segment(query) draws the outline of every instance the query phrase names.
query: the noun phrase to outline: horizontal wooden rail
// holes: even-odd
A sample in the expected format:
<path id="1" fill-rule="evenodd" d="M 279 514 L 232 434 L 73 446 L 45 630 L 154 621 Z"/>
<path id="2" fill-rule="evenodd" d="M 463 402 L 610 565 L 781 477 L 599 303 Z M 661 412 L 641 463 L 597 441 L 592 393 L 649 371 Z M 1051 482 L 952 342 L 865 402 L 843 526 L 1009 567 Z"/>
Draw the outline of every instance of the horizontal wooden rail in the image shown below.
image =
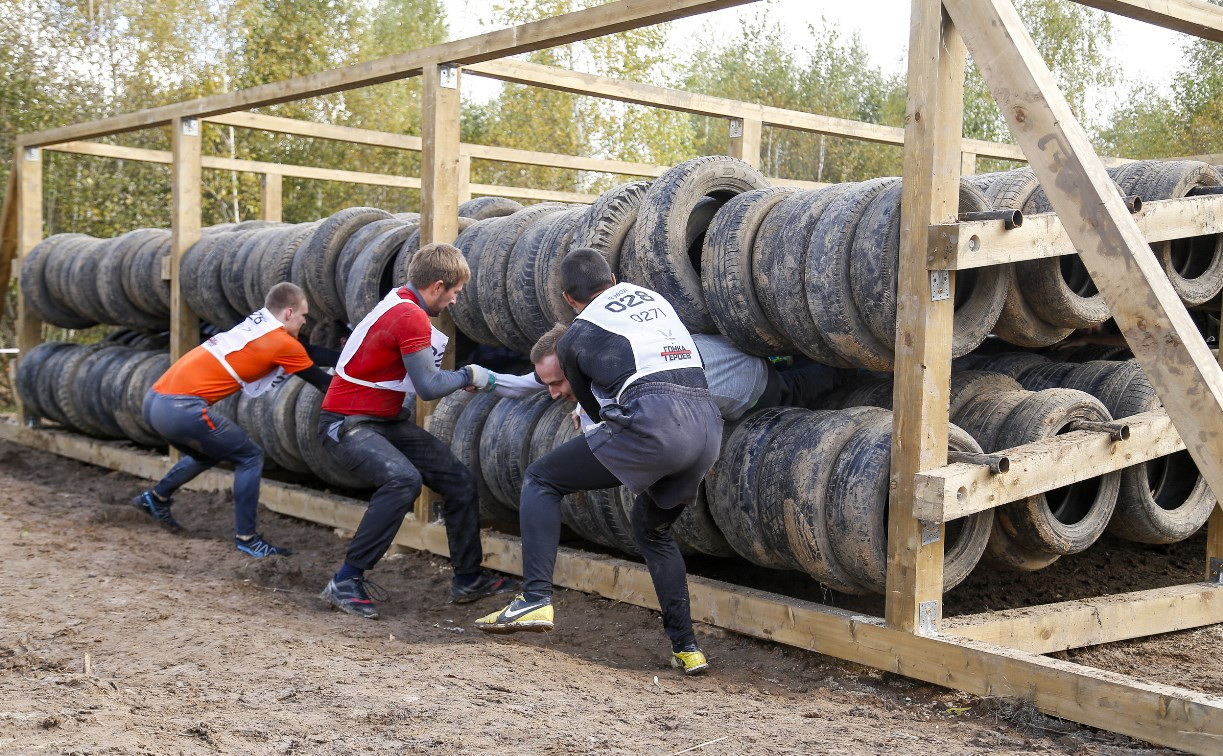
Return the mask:
<path id="1" fill-rule="evenodd" d="M 942 630 L 946 634 L 1041 654 L 1183 630 L 1223 622 L 1223 583 L 1195 583 L 1185 585 L 1009 610 L 945 619 Z"/>
<path id="2" fill-rule="evenodd" d="M 1107 433 L 1095 431 L 1075 431 L 998 452 L 1010 459 L 1010 469 L 1007 473 L 993 474 L 988 467 L 957 462 L 916 475 L 914 516 L 926 522 L 945 522 L 1065 486 L 1183 450 L 1183 441 L 1162 409 L 1123 418 L 1130 429 L 1130 439 L 1114 442 Z"/>
<path id="3" fill-rule="evenodd" d="M 931 226 L 932 254 L 930 269 L 959 270 L 1072 254 L 1076 251 L 1059 218 L 1054 213 L 1043 213 L 1024 217 L 1022 226 L 1007 230 L 999 220 L 971 221 Z M 1133 216 L 1146 241 L 1155 242 L 1212 234 L 1223 233 L 1223 195 L 1202 196 L 1146 202 Z"/>
<path id="4" fill-rule="evenodd" d="M 887 628 L 881 619 L 704 578 L 689 577 L 692 617 L 728 630 L 816 652 L 977 695 L 1021 698 L 1050 714 L 1195 753 L 1218 753 L 1223 746 L 1223 698 L 1145 681 L 976 640 L 946 636 L 922 636 Z M 652 609 L 658 609 L 648 570 L 640 563 L 561 548 L 556 565 L 555 584 Z M 116 443 L 100 442 L 63 432 L 25 428 L 11 420 L 0 420 L 0 438 L 153 480 L 168 468 L 168 458 Z M 366 509 L 364 502 L 278 482 L 264 481 L 260 501 L 273 511 L 353 531 Z M 515 537 L 487 531 L 481 534 L 486 567 L 521 575 L 521 542 Z M 444 526 L 407 518 L 394 541 L 399 545 L 445 555 L 447 551 Z M 187 486 L 199 490 L 229 490 L 233 473 L 213 469 Z"/>
<path id="5" fill-rule="evenodd" d="M 1203 0 L 1073 0 L 1079 4 L 1102 10 L 1217 42 L 1223 42 L 1223 10 Z"/>
<path id="6" fill-rule="evenodd" d="M 669 0 L 663 4 L 655 0 L 621 0 L 464 39 L 456 40 L 357 64 L 253 87 L 92 121 L 23 135 L 18 138 L 18 147 L 41 146 L 164 125 L 176 118 L 201 118 L 319 96 L 420 75 L 424 66 L 481 62 L 657 24 L 707 12 L 747 4 L 758 0 Z"/>

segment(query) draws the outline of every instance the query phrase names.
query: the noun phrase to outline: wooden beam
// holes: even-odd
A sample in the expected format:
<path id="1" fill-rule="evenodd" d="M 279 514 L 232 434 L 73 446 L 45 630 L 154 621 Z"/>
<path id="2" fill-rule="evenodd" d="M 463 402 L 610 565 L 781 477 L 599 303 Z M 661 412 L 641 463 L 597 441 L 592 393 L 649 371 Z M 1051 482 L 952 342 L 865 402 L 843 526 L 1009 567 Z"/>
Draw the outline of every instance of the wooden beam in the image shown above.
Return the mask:
<path id="1" fill-rule="evenodd" d="M 1024 216 L 1022 226 L 1007 230 L 1002 221 L 966 221 L 932 226 L 931 269 L 958 270 L 1078 253 L 1060 218 L 1054 212 Z M 1144 240 L 1149 243 L 1212 234 L 1223 233 L 1223 195 L 1207 195 L 1147 202 L 1132 216 Z"/>
<path id="2" fill-rule="evenodd" d="M 261 180 L 260 219 L 275 222 L 281 222 L 282 218 L 283 194 L 283 179 L 281 174 L 275 173 L 262 173 Z"/>
<path id="3" fill-rule="evenodd" d="M 1223 372 L 1201 337 L 1156 257 L 1152 254 L 1117 191 L 1028 34 L 1012 4 L 1004 0 L 945 0 L 947 8 L 961 28 L 983 75 L 1048 197 L 1127 341 L 1142 366 L 1201 473 L 1217 496 L 1223 493 Z"/>
<path id="4" fill-rule="evenodd" d="M 123 132 L 165 124 L 174 118 L 192 117 L 203 118 L 393 81 L 420 74 L 424 67 L 431 64 L 465 64 L 486 61 L 657 24 L 702 13 L 746 4 L 757 0 L 669 0 L 663 4 L 654 0 L 621 0 L 469 38 L 452 41 L 341 68 L 288 79 L 230 93 L 219 94 L 84 123 L 27 134 L 19 139 L 20 146 L 38 146 Z"/>
<path id="5" fill-rule="evenodd" d="M 589 74 L 517 60 L 498 60 L 465 66 L 466 72 L 503 81 L 540 87 L 578 94 L 714 117 L 760 120 L 763 124 L 807 132 L 847 137 L 872 142 L 899 145 L 904 143 L 904 129 L 743 102 L 735 100 Z M 1023 155 L 1018 146 L 977 140 L 963 140 L 964 147 L 982 156 L 1023 161 Z"/>
<path id="6" fill-rule="evenodd" d="M 886 584 L 886 618 L 889 626 L 907 632 L 935 633 L 941 613 L 943 577 L 943 525 L 925 526 L 914 516 L 915 474 L 947 462 L 950 369 L 955 279 L 948 273 L 947 297 L 935 298 L 931 274 L 927 269 L 928 225 L 956 218 L 958 208 L 960 149 L 963 114 L 964 45 L 939 0 L 912 0 L 910 35 L 899 262 L 897 293 L 897 323 L 888 530 L 888 564 Z"/>
<path id="7" fill-rule="evenodd" d="M 14 156 L 13 164 L 11 165 L 0 211 L 0 285 L 0 311 L 3 311 L 3 305 L 7 300 L 13 268 L 13 262 L 18 259 L 18 209 L 19 201 L 17 156 Z"/>
<path id="8" fill-rule="evenodd" d="M 16 190 L 17 251 L 19 260 L 24 261 L 25 257 L 43 239 L 43 175 L 42 150 L 36 147 L 20 148 L 15 152 Z M 17 343 L 19 354 L 23 355 L 42 342 L 42 322 L 24 298 L 19 287 L 17 306 Z M 33 418 L 21 407 L 20 396 L 16 397 L 22 422 L 30 422 Z"/>
<path id="9" fill-rule="evenodd" d="M 880 619 L 691 575 L 689 585 L 693 619 L 736 632 L 812 651 L 981 696 L 1013 697 L 1028 700 L 1045 713 L 1194 753 L 1218 753 L 1223 746 L 1223 698 L 1144 681 L 975 640 L 915 635 L 888 627 Z M 652 609 L 658 609 L 647 569 L 640 563 L 563 548 L 558 553 L 555 584 Z M 166 458 L 119 443 L 100 442 L 64 432 L 28 429 L 11 422 L 0 422 L 0 438 L 154 480 L 165 471 Z M 352 531 L 366 509 L 364 502 L 275 481 L 263 481 L 260 500 L 273 511 Z M 486 567 L 521 575 L 521 544 L 518 538 L 490 531 L 481 534 Z M 395 544 L 446 555 L 445 526 L 407 518 L 395 538 Z M 229 490 L 233 473 L 213 469 L 187 484 L 193 490 Z"/>
<path id="10" fill-rule="evenodd" d="M 1218 501 L 1212 512 L 1207 524 L 1207 533 L 1205 563 L 1205 580 L 1215 582 L 1223 582 L 1223 501 Z M 1223 365 L 1223 347 L 1217 351 L 1217 357 Z M 1221 322 L 1223 322 L 1223 313 L 1221 313 Z"/>
<path id="11" fill-rule="evenodd" d="M 945 522 L 1082 481 L 1183 450 L 1185 445 L 1164 410 L 1157 410 L 1124 418 L 1130 429 L 1130 438 L 1124 441 L 1115 441 L 1106 433 L 1094 431 L 1076 431 L 1043 439 L 1019 447 L 995 452 L 1010 459 L 1010 469 L 1007 473 L 993 474 L 986 466 L 963 463 L 953 463 L 920 472 L 915 477 L 915 516 L 930 522 Z"/>
<path id="12" fill-rule="evenodd" d="M 199 319 L 191 310 L 183 296 L 179 271 L 182 258 L 188 248 L 201 237 L 201 152 L 200 121 L 192 118 L 175 118 L 171 123 L 173 161 L 171 165 L 171 182 L 172 194 L 170 271 L 171 293 L 171 333 L 170 356 L 174 362 L 199 344 Z"/>
<path id="13" fill-rule="evenodd" d="M 1223 9 L 1204 0 L 1073 0 L 1079 4 L 1124 16 L 1217 42 L 1223 42 Z"/>
<path id="14" fill-rule="evenodd" d="M 456 200 L 460 205 L 472 198 L 471 187 L 471 155 L 460 153 L 458 160 L 458 183 L 456 193 Z"/>
<path id="15" fill-rule="evenodd" d="M 728 155 L 742 160 L 755 168 L 759 168 L 761 163 L 761 155 L 762 123 L 759 119 L 747 118 L 730 119 L 729 128 L 729 135 Z"/>
<path id="16" fill-rule="evenodd" d="M 945 634 L 1041 654 L 1183 630 L 1223 622 L 1223 585 L 1216 583 L 1197 583 L 1032 607 L 950 618 L 944 621 L 943 630 Z"/>
<path id="17" fill-rule="evenodd" d="M 961 154 L 961 163 L 960 172 L 962 176 L 969 176 L 977 174 L 977 154 L 969 151 L 963 151 Z"/>
<path id="18" fill-rule="evenodd" d="M 486 184 L 469 184 L 469 189 L 472 195 L 497 196 L 515 199 L 526 199 L 567 203 L 592 204 L 600 195 L 586 193 L 499 186 Z"/>

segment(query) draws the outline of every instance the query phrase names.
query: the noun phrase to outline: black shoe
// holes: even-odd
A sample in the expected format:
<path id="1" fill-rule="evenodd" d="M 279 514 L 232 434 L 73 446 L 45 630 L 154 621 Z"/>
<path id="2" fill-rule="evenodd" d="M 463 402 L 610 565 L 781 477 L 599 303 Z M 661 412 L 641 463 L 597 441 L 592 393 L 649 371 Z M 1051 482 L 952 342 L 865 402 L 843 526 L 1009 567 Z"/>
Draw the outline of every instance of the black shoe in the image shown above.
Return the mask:
<path id="1" fill-rule="evenodd" d="M 240 551 L 258 559 L 270 556 L 289 556 L 292 552 L 287 548 L 274 546 L 268 542 L 259 534 L 255 535 L 245 540 L 239 536 L 235 536 L 235 546 Z"/>
<path id="2" fill-rule="evenodd" d="M 319 597 L 328 602 L 334 607 L 349 614 L 370 619 L 377 619 L 379 615 L 367 589 L 367 585 L 376 591 L 380 591 L 375 584 L 370 583 L 361 577 L 353 577 L 337 582 L 332 578 Z M 385 600 L 386 597 L 384 593 L 379 600 Z"/>
<path id="3" fill-rule="evenodd" d="M 180 532 L 184 529 L 173 517 L 171 511 L 172 499 L 162 501 L 153 495 L 151 491 L 144 491 L 131 501 L 132 506 L 153 518 L 156 522 L 171 532 Z"/>
<path id="4" fill-rule="evenodd" d="M 450 592 L 451 601 L 455 603 L 467 603 L 496 594 L 517 592 L 520 586 L 519 581 L 503 576 L 497 575 L 487 572 L 481 572 L 474 580 L 466 584 L 460 584 L 457 575 L 452 581 Z"/>

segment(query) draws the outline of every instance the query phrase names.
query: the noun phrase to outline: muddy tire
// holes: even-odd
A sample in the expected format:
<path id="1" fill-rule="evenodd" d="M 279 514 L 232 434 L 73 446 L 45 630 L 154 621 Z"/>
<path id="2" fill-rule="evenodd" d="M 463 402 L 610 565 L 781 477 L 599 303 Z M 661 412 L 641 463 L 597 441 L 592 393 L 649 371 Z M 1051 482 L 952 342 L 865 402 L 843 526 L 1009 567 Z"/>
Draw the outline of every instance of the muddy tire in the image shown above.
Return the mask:
<path id="1" fill-rule="evenodd" d="M 455 303 L 449 309 L 457 328 L 474 341 L 491 346 L 504 346 L 490 328 L 480 304 L 478 292 L 480 287 L 480 261 L 485 244 L 496 232 L 503 218 L 495 218 L 479 221 L 460 233 L 454 244 L 462 251 L 470 269 L 471 277 L 457 297 Z"/>
<path id="2" fill-rule="evenodd" d="M 53 296 L 48 278 L 50 274 L 49 262 L 55 254 L 67 254 L 67 248 L 90 238 L 82 234 L 58 234 L 44 239 L 23 258 L 19 283 L 24 300 L 41 320 L 47 323 L 65 328 L 86 328 L 96 323 L 76 311 L 70 304 Z"/>
<path id="3" fill-rule="evenodd" d="M 526 339 L 532 344 L 562 318 L 557 313 L 567 309 L 572 321 L 572 310 L 559 294 L 559 263 L 569 248 L 570 241 L 586 209 L 572 208 L 548 216 L 531 225 L 516 244 L 507 266 L 508 301 L 512 318 Z"/>
<path id="4" fill-rule="evenodd" d="M 294 413 L 297 448 L 302 459 L 314 474 L 330 485 L 353 490 L 367 490 L 372 486 L 368 481 L 346 468 L 327 451 L 323 444 L 319 430 L 319 421 L 323 396 L 313 385 L 303 383 L 294 408 Z"/>
<path id="5" fill-rule="evenodd" d="M 513 318 L 510 305 L 508 272 L 510 256 L 521 254 L 517 247 L 519 240 L 526 236 L 530 227 L 565 209 L 561 204 L 541 204 L 531 206 L 501 220 L 495 232 L 488 237 L 481 251 L 479 261 L 479 284 L 476 290 L 479 305 L 489 329 L 500 343 L 521 353 L 528 353 L 534 342 L 521 329 Z"/>
<path id="6" fill-rule="evenodd" d="M 365 227 L 364 231 L 378 227 L 386 230 L 367 239 L 352 265 L 346 278 L 345 301 L 348 323 L 357 324 L 397 285 L 394 264 L 405 241 L 418 228 L 410 225 L 387 226 L 384 220 Z"/>
<path id="7" fill-rule="evenodd" d="M 480 447 L 483 432 L 490 415 L 502 398 L 494 394 L 480 394 L 466 404 L 455 423 L 450 446 L 453 453 L 472 473 L 475 478 L 482 516 L 496 521 L 517 522 L 517 510 L 506 506 L 493 493 L 481 464 Z"/>
<path id="8" fill-rule="evenodd" d="M 383 219 L 390 218 L 390 214 L 380 209 L 365 207 L 355 207 L 341 210 L 322 222 L 295 258 L 295 270 L 300 264 L 300 276 L 312 306 L 332 319 L 344 319 L 346 315 L 342 300 L 342 292 L 338 289 L 335 274 L 337 262 L 346 242 L 365 225 Z M 294 278 L 300 278 L 295 271 Z"/>
<path id="9" fill-rule="evenodd" d="M 650 185 L 649 181 L 634 181 L 613 188 L 601 194 L 589 208 L 584 209 L 573 233 L 569 249 L 591 248 L 603 254 L 612 270 L 620 278 L 620 260 L 625 241 L 634 229 L 640 207 Z"/>
<path id="10" fill-rule="evenodd" d="M 528 441 L 535 424 L 553 400 L 545 393 L 539 393 L 523 399 L 504 399 L 496 404 L 490 412 L 486 421 L 486 428 L 495 428 L 496 432 L 482 433 L 479 442 L 479 463 L 489 490 L 498 501 L 507 508 L 514 511 L 518 510 L 524 471 L 529 457 Z"/>
<path id="11" fill-rule="evenodd" d="M 511 199 L 499 197 L 479 197 L 461 203 L 458 208 L 457 215 L 475 220 L 482 220 L 507 216 L 514 214 L 524 208 L 521 204 Z"/>
<path id="12" fill-rule="evenodd" d="M 24 354 L 18 362 L 15 377 L 15 388 L 26 412 L 36 417 L 51 419 L 51 415 L 41 402 L 38 387 L 52 378 L 45 368 L 50 363 L 53 355 L 79 347 L 71 343 L 53 341 L 40 344 Z"/>

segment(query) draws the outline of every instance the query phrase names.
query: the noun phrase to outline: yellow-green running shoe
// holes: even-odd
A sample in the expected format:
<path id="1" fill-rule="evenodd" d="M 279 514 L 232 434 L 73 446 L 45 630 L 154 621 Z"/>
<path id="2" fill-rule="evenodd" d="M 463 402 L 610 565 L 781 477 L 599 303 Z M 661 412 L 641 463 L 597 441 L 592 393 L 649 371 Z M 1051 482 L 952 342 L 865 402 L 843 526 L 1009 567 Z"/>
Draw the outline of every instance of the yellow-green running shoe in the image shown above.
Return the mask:
<path id="1" fill-rule="evenodd" d="M 708 669 L 709 665 L 704 653 L 694 646 L 690 649 L 673 652 L 671 663 L 673 668 L 681 669 L 686 676 L 700 674 Z"/>
<path id="2" fill-rule="evenodd" d="M 493 633 L 511 633 L 520 631 L 541 632 L 551 631 L 554 627 L 554 613 L 550 598 L 546 598 L 531 602 L 526 601 L 522 594 L 518 594 L 510 604 L 503 609 L 476 620 L 476 626 L 483 631 Z"/>

